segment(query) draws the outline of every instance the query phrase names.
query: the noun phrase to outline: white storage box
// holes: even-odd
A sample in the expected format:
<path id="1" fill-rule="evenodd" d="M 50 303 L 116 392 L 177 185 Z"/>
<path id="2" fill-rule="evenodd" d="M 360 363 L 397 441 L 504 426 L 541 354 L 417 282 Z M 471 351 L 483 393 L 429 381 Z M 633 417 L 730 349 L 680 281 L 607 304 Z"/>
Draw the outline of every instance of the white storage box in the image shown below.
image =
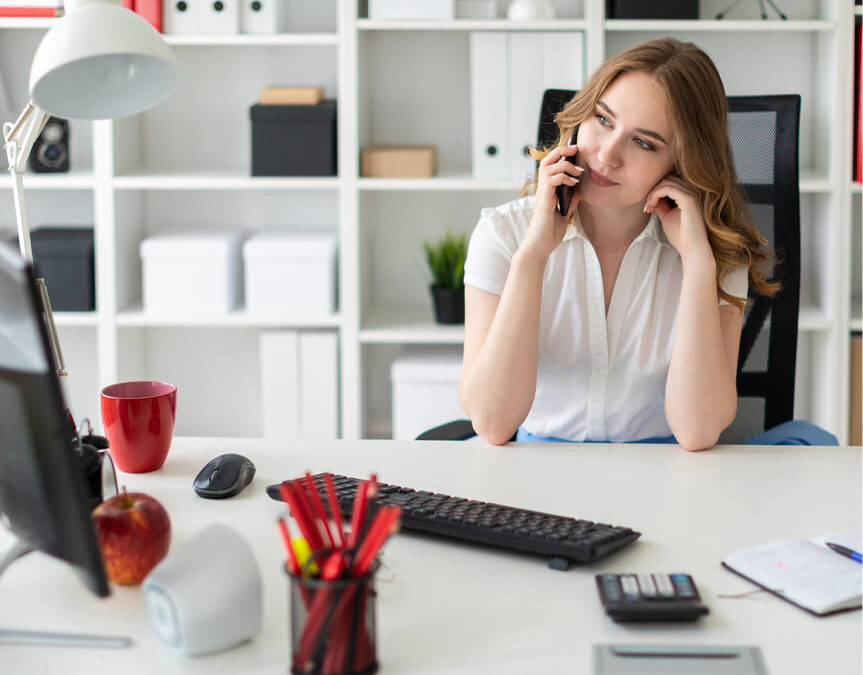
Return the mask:
<path id="1" fill-rule="evenodd" d="M 146 238 L 140 244 L 143 280 L 143 307 L 146 312 L 159 313 L 227 313 L 236 307 L 242 297 L 241 247 L 243 232 L 231 230 L 215 232 L 170 233 Z"/>
<path id="2" fill-rule="evenodd" d="M 424 431 L 449 421 L 466 418 L 458 400 L 458 384 L 461 372 L 462 356 L 454 352 L 424 351 L 406 354 L 395 359 L 391 366 L 392 398 L 392 426 L 394 439 L 413 439 Z"/>
<path id="3" fill-rule="evenodd" d="M 455 18 L 455 0 L 369 0 L 368 13 L 369 19 L 378 20 L 451 20 Z"/>
<path id="4" fill-rule="evenodd" d="M 243 245 L 246 309 L 250 313 L 292 318 L 320 317 L 332 314 L 336 310 L 337 267 L 337 241 L 335 233 L 285 232 L 257 234 L 247 239 Z"/>

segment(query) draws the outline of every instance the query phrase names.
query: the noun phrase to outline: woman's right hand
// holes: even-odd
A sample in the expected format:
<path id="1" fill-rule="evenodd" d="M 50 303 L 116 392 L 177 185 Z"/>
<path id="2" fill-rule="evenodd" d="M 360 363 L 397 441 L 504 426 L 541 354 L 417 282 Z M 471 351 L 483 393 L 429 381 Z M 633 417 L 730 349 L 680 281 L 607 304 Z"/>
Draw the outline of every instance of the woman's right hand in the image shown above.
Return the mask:
<path id="1" fill-rule="evenodd" d="M 583 169 L 567 161 L 567 157 L 574 157 L 578 149 L 577 145 L 561 145 L 553 149 L 540 162 L 537 178 L 537 184 L 535 206 L 527 234 L 522 246 L 547 257 L 561 242 L 573 213 L 580 198 L 580 191 L 577 186 Z M 560 185 L 575 188 L 566 217 L 562 215 L 557 210 L 557 189 Z"/>

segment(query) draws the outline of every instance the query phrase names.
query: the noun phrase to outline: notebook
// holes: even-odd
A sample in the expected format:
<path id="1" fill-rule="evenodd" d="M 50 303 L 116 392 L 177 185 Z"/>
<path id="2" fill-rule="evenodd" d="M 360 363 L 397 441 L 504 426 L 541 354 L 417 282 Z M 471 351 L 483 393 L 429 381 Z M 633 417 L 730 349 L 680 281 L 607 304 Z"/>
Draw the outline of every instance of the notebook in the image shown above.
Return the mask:
<path id="1" fill-rule="evenodd" d="M 859 552 L 863 535 L 860 531 L 827 533 L 809 540 L 800 538 L 782 539 L 739 551 L 726 556 L 722 563 L 726 568 L 795 605 L 817 615 L 824 615 L 850 609 L 860 608 L 863 591 L 863 565 L 828 548 L 826 542 L 838 544 Z"/>

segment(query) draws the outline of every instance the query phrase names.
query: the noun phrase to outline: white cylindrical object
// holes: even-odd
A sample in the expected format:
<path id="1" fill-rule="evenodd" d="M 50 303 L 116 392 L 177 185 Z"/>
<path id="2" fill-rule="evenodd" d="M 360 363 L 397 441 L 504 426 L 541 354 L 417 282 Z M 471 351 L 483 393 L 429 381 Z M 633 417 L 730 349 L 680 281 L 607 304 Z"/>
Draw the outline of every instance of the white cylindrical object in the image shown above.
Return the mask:
<path id="1" fill-rule="evenodd" d="M 255 636 L 260 630 L 262 622 L 262 579 L 256 560 L 245 538 L 233 529 L 223 524 L 215 523 L 202 530 L 171 552 L 145 579 L 143 589 L 151 622 L 159 639 L 170 647 L 185 655 L 199 655 L 231 648 Z"/>

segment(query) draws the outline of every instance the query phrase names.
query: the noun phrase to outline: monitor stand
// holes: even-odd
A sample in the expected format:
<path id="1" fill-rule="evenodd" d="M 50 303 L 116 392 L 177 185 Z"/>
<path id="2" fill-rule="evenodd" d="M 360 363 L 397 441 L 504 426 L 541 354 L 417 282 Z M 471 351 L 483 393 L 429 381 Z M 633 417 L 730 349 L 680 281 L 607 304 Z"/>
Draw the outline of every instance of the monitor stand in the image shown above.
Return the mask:
<path id="1" fill-rule="evenodd" d="M 0 644 L 37 645 L 68 646 L 96 648 L 129 648 L 132 644 L 132 639 L 125 637 L 34 631 L 6 629 L 0 628 Z M 19 540 L 0 557 L 0 577 L 11 563 L 26 554 L 30 553 L 33 549 Z"/>

